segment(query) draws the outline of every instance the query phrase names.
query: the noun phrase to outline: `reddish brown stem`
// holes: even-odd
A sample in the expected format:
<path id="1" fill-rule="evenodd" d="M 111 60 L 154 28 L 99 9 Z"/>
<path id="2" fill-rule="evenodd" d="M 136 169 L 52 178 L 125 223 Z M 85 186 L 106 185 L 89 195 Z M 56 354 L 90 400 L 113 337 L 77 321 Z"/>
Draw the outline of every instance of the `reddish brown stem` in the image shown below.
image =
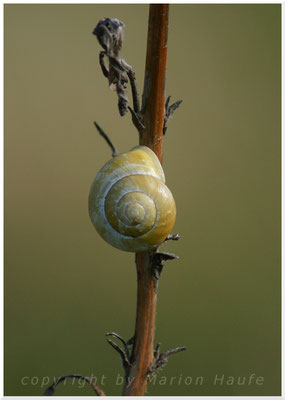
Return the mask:
<path id="1" fill-rule="evenodd" d="M 146 62 L 143 101 L 141 115 L 145 129 L 140 133 L 140 144 L 150 147 L 156 154 L 161 162 L 162 158 L 162 148 L 163 130 L 165 106 L 165 78 L 166 70 L 168 15 L 169 6 L 165 4 L 150 5 Z M 148 371 L 153 361 L 153 353 L 155 330 L 156 308 L 157 298 L 152 271 L 150 252 L 136 253 L 136 263 L 138 280 L 137 311 L 134 344 L 132 358 L 132 363 L 123 392 L 124 396 L 143 396 L 147 387 Z"/>
<path id="2" fill-rule="evenodd" d="M 150 147 L 156 154 L 161 162 L 162 158 L 162 145 L 165 103 L 165 84 L 166 72 L 167 50 L 168 14 L 169 8 L 169 4 L 156 4 L 150 6 L 147 46 L 147 50 L 144 85 L 142 113 L 145 129 L 140 139 L 140 144 Z"/>

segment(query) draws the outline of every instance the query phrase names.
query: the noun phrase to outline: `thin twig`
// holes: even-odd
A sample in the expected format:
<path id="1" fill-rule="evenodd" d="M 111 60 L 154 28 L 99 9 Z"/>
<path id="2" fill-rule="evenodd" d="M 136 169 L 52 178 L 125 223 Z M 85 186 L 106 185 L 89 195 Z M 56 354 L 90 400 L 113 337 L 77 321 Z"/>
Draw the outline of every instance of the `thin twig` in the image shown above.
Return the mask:
<path id="1" fill-rule="evenodd" d="M 140 109 L 140 104 L 138 91 L 136 81 L 135 73 L 131 65 L 130 65 L 123 59 L 121 59 L 121 64 L 127 73 L 128 76 L 130 81 L 132 91 L 133 103 L 133 108 L 135 113 L 139 113 Z"/>
<path id="2" fill-rule="evenodd" d="M 99 63 L 100 65 L 104 76 L 107 78 L 109 77 L 109 72 L 105 65 L 104 59 L 105 53 L 106 52 L 102 51 L 99 54 Z"/>
<path id="3" fill-rule="evenodd" d="M 155 253 L 150 256 L 150 260 L 152 265 L 152 272 L 155 292 L 157 292 L 159 279 L 164 266 L 164 262 L 166 261 L 179 259 L 180 258 L 176 255 L 172 253 L 162 252 L 158 252 L 156 253 Z"/>
<path id="4" fill-rule="evenodd" d="M 129 351 L 130 346 L 133 344 L 133 338 L 132 338 L 126 342 L 121 336 L 114 332 L 111 332 L 106 334 L 107 337 L 110 336 L 114 337 L 120 340 L 124 346 L 124 350 L 129 361 L 130 356 Z M 130 361 L 129 362 L 130 364 Z"/>
<path id="5" fill-rule="evenodd" d="M 170 236 L 169 234 L 165 240 L 165 242 L 171 240 L 176 241 L 180 239 L 180 235 L 178 234 L 170 234 Z"/>
<path id="6" fill-rule="evenodd" d="M 176 354 L 182 351 L 185 351 L 187 349 L 186 346 L 181 346 L 183 347 L 179 347 L 172 349 L 168 350 L 160 354 L 159 359 L 163 360 L 164 359 L 165 359 L 171 355 Z"/>
<path id="7" fill-rule="evenodd" d="M 179 107 L 182 102 L 182 100 L 177 101 L 170 106 L 169 104 L 170 102 L 171 96 L 168 96 L 165 105 L 165 113 L 163 131 L 163 135 L 167 134 L 166 133 L 167 128 L 167 124 L 170 118 L 172 118 L 175 111 Z"/>
<path id="8" fill-rule="evenodd" d="M 150 367 L 148 373 L 150 374 L 154 372 L 159 368 L 160 368 L 168 362 L 168 357 L 170 356 L 186 350 L 187 349 L 185 346 L 179 347 L 172 349 L 168 350 L 164 352 L 159 355 L 159 346 L 158 344 L 154 357 L 154 361 L 152 365 Z M 157 349 L 158 347 L 158 351 Z"/>
<path id="9" fill-rule="evenodd" d="M 145 129 L 145 125 L 144 127 L 142 120 L 141 115 L 142 114 L 134 112 L 131 107 L 128 107 L 128 108 L 131 113 L 132 117 L 132 121 L 134 125 L 137 129 L 139 134 L 140 139 L 141 138 L 143 137 L 143 133 Z"/>
<path id="10" fill-rule="evenodd" d="M 108 339 L 107 338 L 108 343 L 117 351 L 120 356 L 122 362 L 122 366 L 125 372 L 125 376 L 127 379 L 131 365 L 131 363 L 129 359 L 128 354 L 124 351 L 115 343 L 112 340 Z"/>
<path id="11" fill-rule="evenodd" d="M 114 157 L 118 156 L 118 152 L 114 145 L 113 144 L 108 136 L 96 122 L 95 120 L 94 123 L 94 124 L 97 129 L 99 133 L 105 140 L 111 149 L 112 151 L 112 157 Z"/>
<path id="12" fill-rule="evenodd" d="M 156 346 L 155 350 L 154 351 L 154 363 L 158 360 L 160 353 L 160 348 L 161 344 L 159 342 Z"/>
<path id="13" fill-rule="evenodd" d="M 55 383 L 48 388 L 45 393 L 45 396 L 52 396 L 54 393 L 56 388 L 60 383 L 65 381 L 67 379 L 81 379 L 85 381 L 89 384 L 91 385 L 95 392 L 98 396 L 106 396 L 106 394 L 104 392 L 91 378 L 82 376 L 77 374 L 73 374 L 69 375 L 63 376 L 57 379 Z"/>

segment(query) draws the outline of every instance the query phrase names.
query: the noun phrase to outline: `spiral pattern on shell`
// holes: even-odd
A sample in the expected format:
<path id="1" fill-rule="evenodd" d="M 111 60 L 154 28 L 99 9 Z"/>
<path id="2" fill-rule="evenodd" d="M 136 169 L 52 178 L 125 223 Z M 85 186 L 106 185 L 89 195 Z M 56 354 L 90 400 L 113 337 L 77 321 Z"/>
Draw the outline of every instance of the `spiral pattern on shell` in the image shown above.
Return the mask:
<path id="1" fill-rule="evenodd" d="M 104 240 L 113 246 L 122 250 L 132 252 L 147 251 L 161 244 L 170 233 L 174 225 L 176 216 L 176 207 L 172 194 L 165 184 L 165 176 L 159 160 L 152 150 L 144 146 L 136 146 L 131 150 L 108 161 L 98 173 L 91 186 L 89 197 L 89 214 L 94 227 Z"/>

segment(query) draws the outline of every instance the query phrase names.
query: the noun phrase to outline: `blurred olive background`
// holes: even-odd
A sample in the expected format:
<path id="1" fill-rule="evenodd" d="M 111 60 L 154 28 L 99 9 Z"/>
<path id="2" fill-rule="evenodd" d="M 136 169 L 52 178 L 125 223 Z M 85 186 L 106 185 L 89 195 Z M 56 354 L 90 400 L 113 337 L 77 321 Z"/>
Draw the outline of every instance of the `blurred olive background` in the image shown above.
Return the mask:
<path id="1" fill-rule="evenodd" d="M 156 383 L 149 385 L 148 395 L 280 395 L 280 125 L 281 5 L 170 5 L 168 50 L 167 93 L 174 100 L 183 99 L 183 104 L 170 122 L 164 144 L 164 167 L 168 184 L 175 196 L 178 212 L 175 232 L 179 232 L 182 240 L 166 244 L 163 249 L 179 254 L 180 260 L 167 264 L 160 280 L 156 337 L 164 350 L 185 344 L 189 350 L 173 357 L 159 374 Z M 110 395 L 121 395 L 121 387 L 115 383 L 119 374 L 123 374 L 118 356 L 106 342 L 105 333 L 112 330 L 129 339 L 133 333 L 136 303 L 136 275 L 133 255 L 112 248 L 99 237 L 89 221 L 87 202 L 90 184 L 97 172 L 111 156 L 110 150 L 93 126 L 94 119 L 106 130 L 120 151 L 126 151 L 138 143 L 138 136 L 128 115 L 121 119 L 118 112 L 116 94 L 109 89 L 98 63 L 99 44 L 91 33 L 99 19 L 107 16 L 120 18 L 127 27 L 122 55 L 135 69 L 141 93 L 143 84 L 148 14 L 148 5 L 5 5 L 5 395 L 42 395 L 49 379 L 71 373 L 96 376 L 99 384 L 104 374 L 102 388 Z M 86 385 L 82 388 L 72 382 L 58 388 L 57 395 L 93 395 L 92 389 Z M 251 373 L 264 378 L 263 384 L 247 383 Z M 224 383 L 214 385 L 215 375 L 224 376 Z M 247 377 L 246 385 L 237 385 L 237 377 Z M 235 378 L 234 385 L 225 385 L 228 375 Z M 204 377 L 203 385 L 195 384 L 198 376 Z"/>

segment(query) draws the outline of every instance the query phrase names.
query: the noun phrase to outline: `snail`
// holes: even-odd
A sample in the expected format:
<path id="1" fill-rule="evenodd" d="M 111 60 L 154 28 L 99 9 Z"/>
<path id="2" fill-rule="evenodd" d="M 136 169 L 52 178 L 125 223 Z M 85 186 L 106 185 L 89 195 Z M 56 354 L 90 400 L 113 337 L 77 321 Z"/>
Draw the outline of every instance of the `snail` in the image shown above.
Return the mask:
<path id="1" fill-rule="evenodd" d="M 106 242 L 119 249 L 130 252 L 141 252 L 153 249 L 161 244 L 171 232 L 175 222 L 176 214 L 176 207 L 172 194 L 165 184 L 165 176 L 159 160 L 153 151 L 145 146 L 137 146 L 132 149 L 113 158 L 104 165 L 98 173 L 91 186 L 88 203 L 89 213 L 92 223 L 99 234 Z"/>

